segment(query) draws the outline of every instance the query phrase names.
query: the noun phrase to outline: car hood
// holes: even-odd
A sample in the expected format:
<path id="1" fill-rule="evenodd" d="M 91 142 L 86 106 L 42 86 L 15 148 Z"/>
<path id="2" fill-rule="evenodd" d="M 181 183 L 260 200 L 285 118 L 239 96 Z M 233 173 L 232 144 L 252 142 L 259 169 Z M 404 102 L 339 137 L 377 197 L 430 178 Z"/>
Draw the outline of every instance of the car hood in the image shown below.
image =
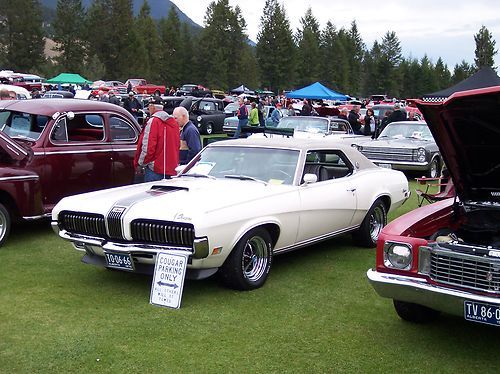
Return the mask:
<path id="1" fill-rule="evenodd" d="M 430 141 L 418 139 L 410 138 L 393 138 L 387 139 L 379 139 L 369 140 L 361 143 L 362 147 L 367 147 L 390 148 L 406 148 L 413 149 L 421 147 L 425 147 L 427 145 L 431 143 Z"/>
<path id="2" fill-rule="evenodd" d="M 207 224 L 203 219 L 203 215 L 247 203 L 254 204 L 256 200 L 280 195 L 295 188 L 289 185 L 264 184 L 260 182 L 229 179 L 214 179 L 182 177 L 172 179 L 93 192 L 65 198 L 53 210 L 54 217 L 62 210 L 90 212 L 105 215 L 114 207 L 127 207 L 129 217 L 176 221 Z M 231 220 L 236 217 L 226 217 Z"/>
<path id="3" fill-rule="evenodd" d="M 33 153 L 31 148 L 25 147 L 20 144 L 6 134 L 0 130 L 0 146 L 9 156 L 15 160 L 21 161 L 22 160 L 29 157 Z"/>
<path id="4" fill-rule="evenodd" d="M 456 93 L 442 103 L 427 103 L 420 100 L 417 105 L 424 117 L 436 141 L 454 184 L 457 193 L 461 201 L 487 201 L 500 200 L 500 130 L 500 126 L 498 110 L 500 101 L 500 87 L 491 87 L 489 88 L 466 91 Z"/>

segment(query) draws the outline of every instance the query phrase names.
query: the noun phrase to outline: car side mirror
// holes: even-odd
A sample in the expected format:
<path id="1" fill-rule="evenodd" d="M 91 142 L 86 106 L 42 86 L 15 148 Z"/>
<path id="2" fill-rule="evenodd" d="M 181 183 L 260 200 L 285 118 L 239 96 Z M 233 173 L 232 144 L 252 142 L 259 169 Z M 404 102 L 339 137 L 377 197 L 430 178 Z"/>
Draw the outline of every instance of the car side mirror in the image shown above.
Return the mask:
<path id="1" fill-rule="evenodd" d="M 316 183 L 318 178 L 316 174 L 305 174 L 303 178 L 304 183 L 302 183 L 306 185 L 309 184 Z"/>

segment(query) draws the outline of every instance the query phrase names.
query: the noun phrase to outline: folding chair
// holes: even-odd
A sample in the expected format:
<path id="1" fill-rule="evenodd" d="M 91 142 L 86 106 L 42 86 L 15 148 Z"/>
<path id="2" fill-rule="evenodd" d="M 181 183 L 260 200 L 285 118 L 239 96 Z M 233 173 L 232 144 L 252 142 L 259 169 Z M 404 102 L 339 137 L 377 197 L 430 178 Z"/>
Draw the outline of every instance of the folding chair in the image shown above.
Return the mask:
<path id="1" fill-rule="evenodd" d="M 446 177 L 432 178 L 423 177 L 419 178 L 416 178 L 417 184 L 422 185 L 422 189 L 416 189 L 415 191 L 417 195 L 418 207 L 422 206 L 424 202 L 432 203 L 438 201 L 453 197 L 455 196 L 455 191 L 453 183 L 451 178 Z M 436 190 L 437 188 L 437 192 L 432 192 Z M 425 191 L 423 188 L 425 185 Z"/>

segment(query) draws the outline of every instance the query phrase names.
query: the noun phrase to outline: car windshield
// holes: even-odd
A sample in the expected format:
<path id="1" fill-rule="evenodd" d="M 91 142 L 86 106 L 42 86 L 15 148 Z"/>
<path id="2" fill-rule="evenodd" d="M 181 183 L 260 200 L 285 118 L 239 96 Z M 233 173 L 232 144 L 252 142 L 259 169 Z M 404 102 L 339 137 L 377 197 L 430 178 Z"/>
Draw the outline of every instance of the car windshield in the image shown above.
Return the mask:
<path id="1" fill-rule="evenodd" d="M 180 90 L 185 91 L 189 91 L 189 92 L 193 91 L 196 87 L 196 85 L 183 85 L 180 89 Z"/>
<path id="2" fill-rule="evenodd" d="M 379 138 L 410 138 L 424 140 L 433 140 L 432 135 L 426 123 L 418 123 L 393 122 L 388 125 L 380 134 Z"/>
<path id="3" fill-rule="evenodd" d="M 273 184 L 281 184 L 292 185 L 299 157 L 299 150 L 280 149 L 263 147 L 226 146 L 228 147 L 217 146 L 215 147 L 207 147 L 200 155 L 198 160 L 194 165 L 183 173 L 187 175 L 200 175 L 219 178 L 233 178 L 262 181 Z M 267 164 L 267 168 L 262 166 Z"/>
<path id="4" fill-rule="evenodd" d="M 40 115 L 9 111 L 2 111 L 0 114 L 0 130 L 12 138 L 16 138 L 32 140 L 38 140 L 43 130 L 49 119 L 49 117 Z"/>
<path id="5" fill-rule="evenodd" d="M 283 117 L 277 127 L 280 128 L 292 128 L 296 131 L 299 131 L 313 133 L 317 133 L 328 134 L 328 120 L 325 118 L 310 118 L 296 117 L 290 116 L 288 117 Z"/>

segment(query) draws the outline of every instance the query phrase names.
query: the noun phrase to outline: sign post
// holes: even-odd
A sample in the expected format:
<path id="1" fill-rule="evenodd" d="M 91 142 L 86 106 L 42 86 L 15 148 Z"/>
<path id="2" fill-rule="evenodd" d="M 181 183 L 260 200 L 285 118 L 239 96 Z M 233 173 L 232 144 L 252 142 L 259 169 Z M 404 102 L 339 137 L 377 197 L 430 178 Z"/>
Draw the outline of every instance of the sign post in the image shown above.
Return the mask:
<path id="1" fill-rule="evenodd" d="M 161 306 L 178 309 L 180 307 L 186 270 L 187 266 L 188 254 L 177 251 L 162 251 L 157 253 L 153 280 L 151 288 L 150 301 L 151 304 Z"/>

